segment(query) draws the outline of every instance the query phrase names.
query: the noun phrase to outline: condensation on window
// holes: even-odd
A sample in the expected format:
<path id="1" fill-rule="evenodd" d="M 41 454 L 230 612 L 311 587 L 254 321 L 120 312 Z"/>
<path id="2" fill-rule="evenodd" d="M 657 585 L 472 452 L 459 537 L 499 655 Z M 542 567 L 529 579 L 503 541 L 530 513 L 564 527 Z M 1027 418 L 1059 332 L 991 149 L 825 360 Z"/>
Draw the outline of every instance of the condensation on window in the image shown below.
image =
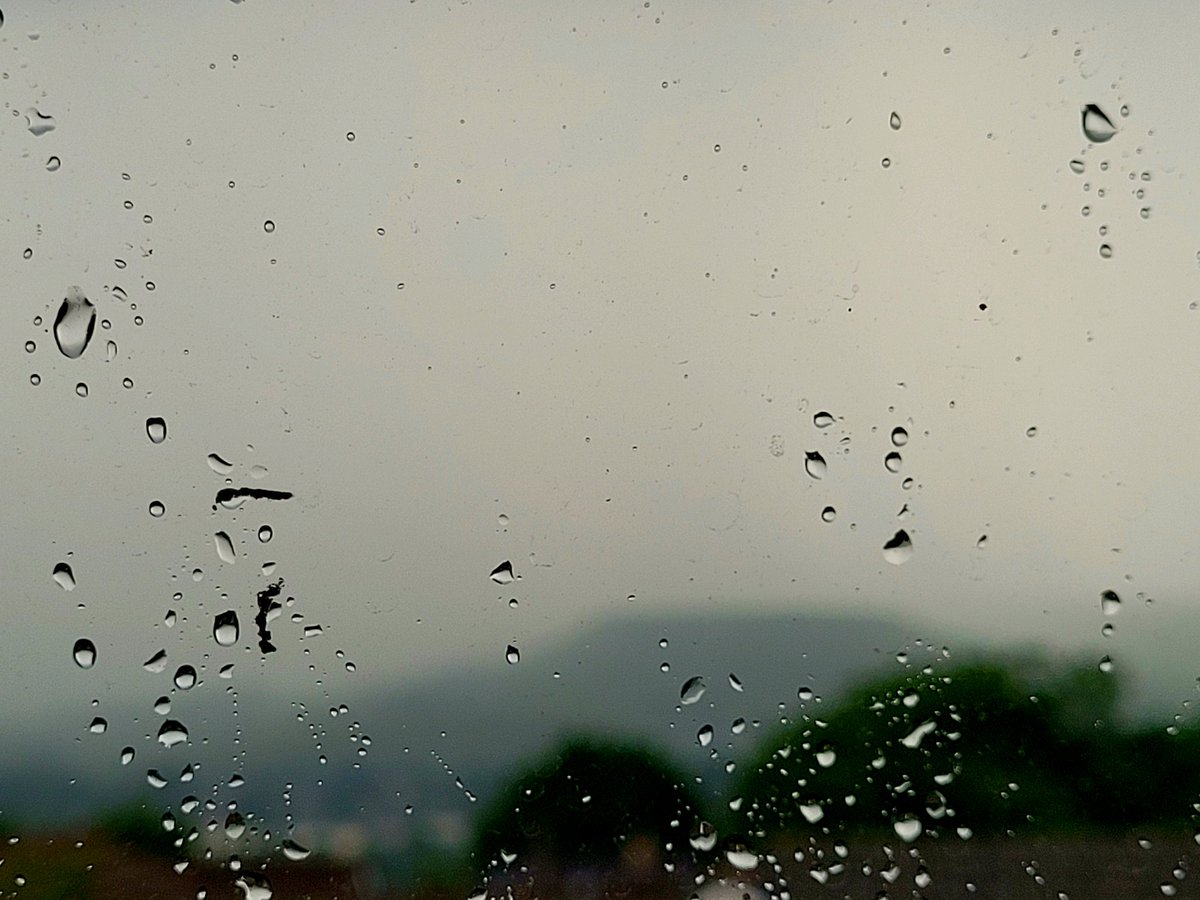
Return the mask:
<path id="1" fill-rule="evenodd" d="M 1001 896 L 1005 897 L 1186 896 L 1200 841 L 1195 602 L 1194 347 L 1200 327 L 1193 124 L 1178 112 L 1200 22 L 1186 3 L 1136 18 L 1082 3 L 990 9 L 913 4 L 365 3 L 337 15 L 310 2 L 18 6 L 0 1 L 4 306 L 0 673 L 0 894 L 17 897 L 376 898 Z"/>

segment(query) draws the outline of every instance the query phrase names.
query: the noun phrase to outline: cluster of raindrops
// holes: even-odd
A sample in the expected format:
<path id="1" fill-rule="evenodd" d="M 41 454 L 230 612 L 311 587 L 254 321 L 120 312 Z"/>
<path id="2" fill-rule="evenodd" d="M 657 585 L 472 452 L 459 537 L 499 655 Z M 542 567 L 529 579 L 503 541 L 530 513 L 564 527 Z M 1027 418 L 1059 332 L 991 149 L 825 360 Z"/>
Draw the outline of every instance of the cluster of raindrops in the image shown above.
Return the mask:
<path id="1" fill-rule="evenodd" d="M 521 577 L 515 574 L 510 560 L 504 560 L 493 568 L 489 575 L 490 581 L 497 585 L 506 586 L 513 583 Z M 504 649 L 504 660 L 508 665 L 515 666 L 521 662 L 521 653 L 514 636 Z M 507 529 L 510 523 L 509 517 L 501 513 L 498 517 L 498 523 L 501 529 Z M 510 608 L 515 609 L 519 606 L 518 598 L 509 596 L 506 602 Z M 502 594 L 498 599 L 503 602 L 505 598 Z"/>
<path id="2" fill-rule="evenodd" d="M 1119 117 L 1115 120 L 1100 104 L 1088 103 L 1082 106 L 1080 113 L 1080 127 L 1086 143 L 1068 165 L 1070 172 L 1077 176 L 1082 176 L 1081 189 L 1086 196 L 1080 208 L 1080 216 L 1091 221 L 1094 213 L 1106 208 L 1107 198 L 1113 187 L 1113 162 L 1107 158 L 1102 158 L 1093 163 L 1088 157 L 1103 154 L 1108 150 L 1109 143 L 1119 136 L 1122 130 L 1117 123 L 1131 114 L 1128 105 L 1122 104 L 1119 108 Z M 1141 220 L 1151 219 L 1151 208 L 1147 201 L 1147 184 L 1152 181 L 1152 171 L 1123 164 L 1121 170 L 1130 184 L 1128 189 Z M 1101 259 L 1113 259 L 1115 252 L 1109 222 L 1102 221 L 1095 228 L 1100 241 L 1097 252 Z M 1141 154 L 1141 147 L 1135 147 L 1133 155 Z M 1127 153 L 1122 155 L 1122 159 L 1129 158 Z"/>

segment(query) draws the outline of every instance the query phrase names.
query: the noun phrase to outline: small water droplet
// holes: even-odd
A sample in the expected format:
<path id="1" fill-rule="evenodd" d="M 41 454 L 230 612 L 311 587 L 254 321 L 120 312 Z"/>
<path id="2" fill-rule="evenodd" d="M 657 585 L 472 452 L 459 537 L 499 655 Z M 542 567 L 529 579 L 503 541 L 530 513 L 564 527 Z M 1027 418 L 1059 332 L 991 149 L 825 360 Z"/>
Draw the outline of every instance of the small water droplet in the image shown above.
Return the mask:
<path id="1" fill-rule="evenodd" d="M 1083 174 L 1085 170 L 1085 164 L 1083 160 L 1079 159 L 1072 159 L 1069 164 L 1069 167 L 1074 174 Z"/>
<path id="2" fill-rule="evenodd" d="M 45 167 L 48 172 L 57 172 L 61 166 L 61 159 L 57 156 L 50 156 L 47 161 Z"/>
<path id="3" fill-rule="evenodd" d="M 919 819 L 909 818 L 894 821 L 893 828 L 898 837 L 908 843 L 914 842 L 924 829 Z"/>
<path id="4" fill-rule="evenodd" d="M 805 451 L 805 460 L 804 464 L 805 470 L 811 478 L 819 480 L 825 477 L 827 470 L 827 465 L 825 460 L 819 452 L 815 451 Z"/>
<path id="5" fill-rule="evenodd" d="M 890 113 L 889 121 L 889 125 L 892 130 L 899 130 L 902 124 L 900 115 L 894 111 Z"/>
<path id="6" fill-rule="evenodd" d="M 165 506 L 161 501 L 155 500 L 148 505 L 148 511 L 151 516 L 156 518 L 164 516 L 165 511 Z"/>
<path id="7" fill-rule="evenodd" d="M 505 657 L 508 664 L 513 665 L 519 663 L 520 659 L 519 649 L 509 643 L 506 649 Z"/>
<path id="8" fill-rule="evenodd" d="M 1099 255 L 1104 259 L 1110 259 L 1113 254 L 1113 249 L 1109 243 L 1102 243 L 1099 248 Z"/>
<path id="9" fill-rule="evenodd" d="M 107 721 L 101 717 L 95 717 L 89 725 L 88 729 L 90 733 L 99 734 L 103 734 L 107 729 Z"/>
<path id="10" fill-rule="evenodd" d="M 189 690 L 194 687 L 197 681 L 197 673 L 194 667 L 185 664 L 178 668 L 173 678 L 173 681 L 176 687 L 181 690 Z"/>
<path id="11" fill-rule="evenodd" d="M 146 419 L 146 433 L 151 442 L 155 444 L 159 444 L 166 440 L 167 432 L 167 426 L 165 420 L 161 417 L 151 417 Z"/>
<path id="12" fill-rule="evenodd" d="M 881 158 L 881 166 L 886 169 L 891 167 L 891 159 L 887 157 Z"/>
<path id="13" fill-rule="evenodd" d="M 826 411 L 820 411 L 815 414 L 813 418 L 814 426 L 820 429 L 826 428 L 833 424 L 835 420 L 832 414 Z"/>
<path id="14" fill-rule="evenodd" d="M 354 132 L 346 132 L 346 141 L 352 142 L 357 138 Z"/>
<path id="15" fill-rule="evenodd" d="M 1107 617 L 1115 616 L 1120 611 L 1121 600 L 1119 596 L 1115 591 L 1109 590 L 1103 590 L 1100 595 L 1100 602 L 1102 614 Z"/>
<path id="16" fill-rule="evenodd" d="M 742 871 L 749 871 L 755 869 L 758 865 L 759 860 L 757 854 L 743 847 L 730 848 L 726 852 L 726 858 L 733 867 Z"/>
<path id="17" fill-rule="evenodd" d="M 208 464 L 211 470 L 217 474 L 222 475 L 228 475 L 232 470 L 234 465 L 215 453 L 210 453 L 207 457 Z"/>
<path id="18" fill-rule="evenodd" d="M 161 649 L 150 657 L 147 661 L 143 663 L 143 668 L 147 671 L 154 674 L 158 674 L 164 671 L 167 665 L 168 658 L 165 649 Z"/>
<path id="19" fill-rule="evenodd" d="M 86 638 L 80 638 L 75 643 L 73 649 L 73 657 L 75 662 L 80 668 L 89 669 L 95 665 L 97 654 L 95 646 L 92 641 Z"/>
<path id="20" fill-rule="evenodd" d="M 897 426 L 891 431 L 891 441 L 894 446 L 899 447 L 903 447 L 908 443 L 909 437 L 907 430 L 905 428 Z"/>
<path id="21" fill-rule="evenodd" d="M 135 749 L 130 746 L 126 746 L 121 750 L 119 758 L 121 766 L 127 766 L 135 759 Z"/>
<path id="22" fill-rule="evenodd" d="M 271 220 L 266 220 L 263 226 L 265 233 L 273 233 L 275 229 L 275 223 Z"/>
<path id="23" fill-rule="evenodd" d="M 885 561 L 893 565 L 900 565 L 907 562 L 913 554 L 913 545 L 911 539 L 906 531 L 902 529 L 896 532 L 883 546 L 883 554 Z"/>
<path id="24" fill-rule="evenodd" d="M 162 776 L 158 771 L 154 769 L 147 770 L 147 783 L 156 789 L 164 788 L 168 783 L 167 779 Z"/>
<path id="25" fill-rule="evenodd" d="M 267 543 L 273 538 L 273 531 L 270 525 L 263 524 L 258 530 L 257 534 L 258 540 L 262 543 Z"/>
<path id="26" fill-rule="evenodd" d="M 89 393 L 88 385 L 84 382 L 78 382 L 75 387 L 75 393 L 82 398 L 86 398 Z"/>
<path id="27" fill-rule="evenodd" d="M 821 520 L 828 523 L 835 521 L 837 514 L 836 509 L 832 506 L 825 506 L 821 513 Z"/>
<path id="28" fill-rule="evenodd" d="M 227 533 L 223 531 L 219 531 L 214 534 L 214 542 L 217 554 L 223 562 L 231 564 L 235 563 L 236 559 L 236 553 L 231 539 Z"/>
<path id="29" fill-rule="evenodd" d="M 710 851 L 715 847 L 718 836 L 717 832 L 713 825 L 706 821 L 701 821 L 694 832 L 689 835 L 689 843 L 692 848 L 704 852 Z"/>
<path id="30" fill-rule="evenodd" d="M 694 676 L 686 680 L 681 689 L 680 698 L 683 705 L 690 705 L 698 702 L 706 691 L 706 685 L 702 676 Z"/>
<path id="31" fill-rule="evenodd" d="M 158 697 L 154 703 L 153 708 L 154 712 L 159 715 L 165 715 L 169 713 L 171 708 L 171 701 L 169 697 L 163 695 Z"/>
<path id="32" fill-rule="evenodd" d="M 898 452 L 892 451 L 885 456 L 884 463 L 886 470 L 892 473 L 898 473 L 902 465 L 902 457 Z"/>
<path id="33" fill-rule="evenodd" d="M 1103 673 L 1108 674 L 1113 671 L 1114 665 L 1110 656 L 1106 655 L 1100 660 L 1098 667 L 1099 671 Z"/>
<path id="34" fill-rule="evenodd" d="M 59 562 L 54 567 L 52 571 L 52 578 L 64 591 L 71 591 L 75 589 L 76 583 L 71 566 L 65 562 Z"/>
<path id="35" fill-rule="evenodd" d="M 175 720 L 168 719 L 163 723 L 158 732 L 157 738 L 160 744 L 167 748 L 170 748 L 187 741 L 188 737 L 188 732 L 185 726 L 181 723 Z"/>
<path id="36" fill-rule="evenodd" d="M 41 136 L 55 130 L 56 126 L 56 122 L 53 116 L 44 115 L 34 107 L 30 107 L 25 114 L 27 119 L 29 132 L 35 136 Z"/>
<path id="37" fill-rule="evenodd" d="M 282 843 L 281 848 L 284 855 L 288 860 L 295 861 L 299 861 L 305 859 L 310 855 L 311 851 L 307 848 L 290 839 L 285 839 Z"/>
<path id="38" fill-rule="evenodd" d="M 824 813 L 822 806 L 817 803 L 806 803 L 799 806 L 802 815 L 809 824 L 815 824 L 823 819 Z"/>
<path id="39" fill-rule="evenodd" d="M 54 335 L 61 354 L 69 358 L 78 358 L 84 353 L 94 333 L 97 315 L 95 306 L 82 292 L 79 288 L 74 286 L 69 289 L 67 297 L 63 299 L 57 311 L 53 327 Z"/>
<path id="40" fill-rule="evenodd" d="M 814 698 L 815 694 L 811 688 L 807 686 L 801 686 L 797 692 L 798 699 L 802 702 L 809 702 Z"/>
<path id="41" fill-rule="evenodd" d="M 508 584 L 514 580 L 514 576 L 511 562 L 506 560 L 494 568 L 491 572 L 489 577 L 494 582 L 498 584 Z"/>
<path id="42" fill-rule="evenodd" d="M 712 742 L 714 735 L 714 729 L 710 724 L 706 724 L 697 731 L 697 741 L 701 747 L 708 747 Z"/>
<path id="43" fill-rule="evenodd" d="M 1037 433 L 1037 426 L 1031 426 L 1027 428 L 1025 433 L 1027 437 L 1031 438 L 1036 437 Z"/>
<path id="44" fill-rule="evenodd" d="M 1082 128 L 1086 138 L 1095 143 L 1105 143 L 1115 135 L 1117 130 L 1115 126 L 1105 113 L 1096 104 L 1088 104 L 1082 108 L 1081 118 Z"/>
<path id="45" fill-rule="evenodd" d="M 987 545 L 988 541 L 988 535 L 982 533 L 976 542 L 976 549 L 985 549 Z"/>
<path id="46" fill-rule="evenodd" d="M 219 614 L 214 618 L 213 633 L 214 639 L 218 645 L 227 647 L 233 645 L 237 642 L 240 631 L 237 614 L 233 609 Z"/>

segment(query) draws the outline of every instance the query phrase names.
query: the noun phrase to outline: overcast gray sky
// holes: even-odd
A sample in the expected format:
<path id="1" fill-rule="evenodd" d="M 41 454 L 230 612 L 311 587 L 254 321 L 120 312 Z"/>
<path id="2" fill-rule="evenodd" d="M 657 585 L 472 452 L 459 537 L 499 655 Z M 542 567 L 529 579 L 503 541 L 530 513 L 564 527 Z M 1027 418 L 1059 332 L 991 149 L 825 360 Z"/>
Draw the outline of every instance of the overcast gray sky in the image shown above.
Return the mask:
<path id="1" fill-rule="evenodd" d="M 367 680 L 502 655 L 510 642 L 527 655 L 582 624 L 653 611 L 862 610 L 1000 639 L 1034 639 L 1114 653 L 1194 609 L 1195 472 L 1198 311 L 1195 42 L 1200 13 L 1193 4 L 1047 4 L 692 3 L 358 4 L 351 8 L 275 2 L 98 5 L 2 3 L 0 229 L 7 336 L 3 348 L 0 656 L 9 685 L 54 696 L 78 635 L 134 668 L 163 643 L 167 607 L 186 617 L 169 639 L 192 656 L 213 651 L 212 614 L 236 607 L 246 636 L 268 559 L 309 622 L 325 626 L 319 668 L 343 647 Z M 105 321 L 80 359 L 61 356 L 48 329 L 70 285 L 80 285 Z M 210 452 L 232 462 L 231 484 L 294 491 L 296 499 L 211 511 L 224 480 L 205 463 Z M 1110 587 L 1128 599 L 1115 638 L 1101 642 L 1098 592 Z M 1109 142 L 1090 146 L 1080 127 L 1085 103 L 1099 104 L 1119 129 Z M 902 527 L 912 536 L 912 559 L 891 566 L 881 548 Z M 899 474 L 884 468 L 895 426 L 909 433 Z M 56 563 L 69 560 L 79 585 L 68 595 L 50 577 Z M 487 573 L 508 558 L 521 580 L 500 588 Z M 235 538 L 236 563 L 217 558 L 214 532 Z M 165 417 L 168 440 L 147 440 L 146 417 Z M 54 130 L 31 134 L 29 108 L 54 118 Z M 804 472 L 810 450 L 828 462 L 821 481 Z"/>

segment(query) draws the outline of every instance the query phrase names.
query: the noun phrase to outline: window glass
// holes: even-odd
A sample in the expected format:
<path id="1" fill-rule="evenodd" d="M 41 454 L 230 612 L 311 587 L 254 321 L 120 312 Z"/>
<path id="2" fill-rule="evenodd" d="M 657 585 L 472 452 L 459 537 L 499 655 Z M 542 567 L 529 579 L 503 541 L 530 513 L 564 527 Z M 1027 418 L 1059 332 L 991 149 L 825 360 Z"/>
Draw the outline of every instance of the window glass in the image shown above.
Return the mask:
<path id="1" fill-rule="evenodd" d="M 627 3 L 363 3 L 0 3 L 3 297 L 0 600 L 0 894 L 30 897 L 266 897 L 741 896 L 1184 896 L 1200 835 L 1195 601 L 1194 346 L 1200 327 L 1193 138 L 1185 91 L 1200 23 L 1191 4 L 1165 3 L 1136 16 L 1118 4 Z"/>

